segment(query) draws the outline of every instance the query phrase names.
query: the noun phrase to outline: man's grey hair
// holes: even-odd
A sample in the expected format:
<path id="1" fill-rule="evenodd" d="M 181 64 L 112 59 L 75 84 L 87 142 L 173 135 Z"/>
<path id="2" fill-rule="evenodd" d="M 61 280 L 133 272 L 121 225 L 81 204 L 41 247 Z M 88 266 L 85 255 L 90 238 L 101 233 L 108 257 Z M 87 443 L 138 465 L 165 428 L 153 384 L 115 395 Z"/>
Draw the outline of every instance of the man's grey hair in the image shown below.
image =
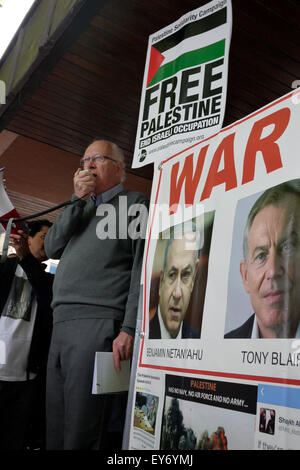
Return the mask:
<path id="1" fill-rule="evenodd" d="M 123 150 L 115 143 L 100 137 L 96 137 L 90 142 L 88 146 L 95 142 L 100 141 L 108 143 L 112 148 L 113 156 L 117 161 L 122 163 L 123 167 L 123 169 L 121 177 L 121 182 L 125 181 L 126 176 L 125 165 L 125 158 Z"/>
<path id="2" fill-rule="evenodd" d="M 300 179 L 296 179 L 281 184 L 268 189 L 259 197 L 253 206 L 249 213 L 246 225 L 244 230 L 243 243 L 243 252 L 244 260 L 248 263 L 248 250 L 249 234 L 254 220 L 257 214 L 263 209 L 267 206 L 272 205 L 276 207 L 280 204 L 285 196 L 291 194 L 296 196 L 299 200 L 299 204 L 298 208 L 300 208 Z"/>

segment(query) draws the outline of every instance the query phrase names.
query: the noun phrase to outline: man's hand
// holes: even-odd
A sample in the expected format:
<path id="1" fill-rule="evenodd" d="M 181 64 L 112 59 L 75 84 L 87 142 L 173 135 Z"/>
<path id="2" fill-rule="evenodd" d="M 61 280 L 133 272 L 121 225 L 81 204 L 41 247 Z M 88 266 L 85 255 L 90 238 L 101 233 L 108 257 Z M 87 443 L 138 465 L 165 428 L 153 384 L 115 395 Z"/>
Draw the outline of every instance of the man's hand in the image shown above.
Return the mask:
<path id="1" fill-rule="evenodd" d="M 125 332 L 121 331 L 117 337 L 113 342 L 113 352 L 114 366 L 117 371 L 120 371 L 120 361 L 130 359 L 132 356 L 133 350 L 134 338 L 130 335 Z"/>
<path id="2" fill-rule="evenodd" d="M 79 198 L 83 198 L 84 196 L 88 196 L 94 192 L 95 191 L 96 183 L 96 179 L 94 175 L 88 170 L 89 171 L 83 171 L 79 168 L 78 168 L 74 175 L 74 180 L 73 178 L 74 186 L 74 194 Z"/>
<path id="3" fill-rule="evenodd" d="M 16 254 L 21 261 L 26 255 L 30 253 L 29 247 L 28 244 L 28 234 L 21 230 L 17 230 L 17 234 L 11 234 L 10 237 L 10 246 L 11 246 L 16 250 Z"/>

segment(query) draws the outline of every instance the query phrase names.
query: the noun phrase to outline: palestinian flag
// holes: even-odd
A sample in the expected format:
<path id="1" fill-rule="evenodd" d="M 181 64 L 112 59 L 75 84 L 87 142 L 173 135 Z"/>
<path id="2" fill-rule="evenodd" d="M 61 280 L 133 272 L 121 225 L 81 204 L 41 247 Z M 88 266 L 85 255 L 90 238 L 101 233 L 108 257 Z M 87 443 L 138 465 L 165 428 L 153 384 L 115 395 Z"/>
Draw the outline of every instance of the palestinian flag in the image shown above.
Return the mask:
<path id="1" fill-rule="evenodd" d="M 0 171 L 0 219 L 20 218 L 18 217 L 20 217 L 18 213 L 11 202 L 6 192 L 3 180 L 4 168 L 1 168 Z M 0 222 L 0 232 L 5 231 L 6 227 L 7 224 L 3 223 L 2 225 Z"/>
<path id="2" fill-rule="evenodd" d="M 222 39 L 206 46 L 197 49 L 194 44 L 193 50 L 190 49 L 191 39 L 195 44 L 198 40 L 203 44 L 206 33 L 218 27 L 226 24 L 227 20 L 227 9 L 226 7 L 202 19 L 200 19 L 184 26 L 173 34 L 151 46 L 146 87 L 150 87 L 167 78 L 172 76 L 181 70 L 214 60 L 224 56 L 225 52 L 225 39 Z"/>

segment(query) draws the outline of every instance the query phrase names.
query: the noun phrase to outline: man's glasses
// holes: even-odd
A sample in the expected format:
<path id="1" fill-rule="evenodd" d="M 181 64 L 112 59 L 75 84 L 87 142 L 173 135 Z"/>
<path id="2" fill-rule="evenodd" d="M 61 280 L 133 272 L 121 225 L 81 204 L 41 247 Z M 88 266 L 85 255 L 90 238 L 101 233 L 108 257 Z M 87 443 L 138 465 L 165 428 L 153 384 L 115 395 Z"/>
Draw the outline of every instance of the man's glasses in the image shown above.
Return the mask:
<path id="1" fill-rule="evenodd" d="M 95 162 L 103 163 L 106 160 L 110 160 L 114 162 L 118 163 L 118 160 L 112 158 L 104 155 L 95 155 L 91 157 L 82 158 L 80 161 L 80 163 L 82 167 L 86 165 L 90 162 L 94 163 Z"/>

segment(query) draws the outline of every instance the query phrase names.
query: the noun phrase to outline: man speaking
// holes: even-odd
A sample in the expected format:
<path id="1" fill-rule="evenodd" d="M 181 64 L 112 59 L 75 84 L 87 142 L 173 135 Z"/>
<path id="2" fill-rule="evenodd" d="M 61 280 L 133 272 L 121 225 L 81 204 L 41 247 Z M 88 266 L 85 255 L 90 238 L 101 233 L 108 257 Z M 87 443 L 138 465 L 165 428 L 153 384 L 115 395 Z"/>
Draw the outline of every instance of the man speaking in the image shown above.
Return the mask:
<path id="1" fill-rule="evenodd" d="M 147 215 L 147 198 L 141 194 L 126 190 L 122 185 L 124 170 L 123 152 L 116 144 L 96 139 L 86 150 L 80 164 L 84 171 L 78 169 L 74 176 L 74 187 L 75 203 L 64 210 L 48 233 L 45 242 L 46 251 L 49 256 L 60 261 L 56 272 L 53 291 L 54 325 L 47 372 L 47 448 L 55 450 L 63 449 L 78 450 L 120 448 L 116 443 L 116 435 L 121 436 L 126 402 L 119 416 L 115 413 L 122 400 L 119 395 L 113 402 L 113 397 L 105 395 L 92 395 L 93 371 L 96 351 L 113 352 L 115 368 L 120 369 L 120 361 L 131 358 L 133 348 L 144 244 L 142 227 L 139 235 L 133 231 L 131 237 L 129 228 L 136 220 L 133 215 L 138 208 Z M 99 225 L 105 220 L 109 226 L 107 236 L 99 237 Z M 124 197 L 129 211 L 122 210 Z"/>

